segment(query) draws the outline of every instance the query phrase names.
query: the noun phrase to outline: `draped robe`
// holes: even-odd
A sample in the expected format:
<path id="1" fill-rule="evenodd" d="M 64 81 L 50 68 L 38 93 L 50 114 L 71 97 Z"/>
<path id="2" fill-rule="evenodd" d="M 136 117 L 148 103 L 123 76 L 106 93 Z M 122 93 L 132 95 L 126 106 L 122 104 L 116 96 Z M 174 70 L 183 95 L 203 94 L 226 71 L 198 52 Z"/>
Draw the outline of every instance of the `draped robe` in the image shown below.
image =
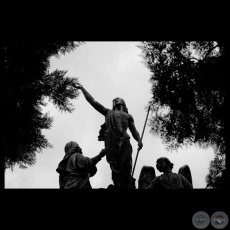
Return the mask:
<path id="1" fill-rule="evenodd" d="M 116 188 L 129 188 L 129 184 L 131 179 L 132 161 L 132 147 L 130 143 L 130 138 L 126 131 L 128 127 L 129 118 L 129 114 L 125 113 L 116 115 L 114 114 L 114 110 L 109 110 L 106 116 L 105 121 L 107 129 L 105 133 L 105 146 L 110 148 L 109 152 L 106 156 L 107 161 L 110 165 L 112 172 L 112 179 Z M 120 126 L 119 128 L 118 121 L 121 126 L 122 124 L 122 131 Z"/>
<path id="2" fill-rule="evenodd" d="M 192 189 L 192 186 L 185 177 L 179 174 L 173 173 L 165 173 L 155 178 L 146 189 Z"/>
<path id="3" fill-rule="evenodd" d="M 92 189 L 89 179 L 91 176 L 95 175 L 97 170 L 96 166 L 92 163 L 92 159 L 84 156 L 80 153 L 76 152 L 72 152 L 70 148 L 66 153 L 63 159 L 59 164 L 56 170 L 59 174 L 59 185 L 61 189 Z M 74 143 L 74 141 L 72 145 L 73 147 Z"/>

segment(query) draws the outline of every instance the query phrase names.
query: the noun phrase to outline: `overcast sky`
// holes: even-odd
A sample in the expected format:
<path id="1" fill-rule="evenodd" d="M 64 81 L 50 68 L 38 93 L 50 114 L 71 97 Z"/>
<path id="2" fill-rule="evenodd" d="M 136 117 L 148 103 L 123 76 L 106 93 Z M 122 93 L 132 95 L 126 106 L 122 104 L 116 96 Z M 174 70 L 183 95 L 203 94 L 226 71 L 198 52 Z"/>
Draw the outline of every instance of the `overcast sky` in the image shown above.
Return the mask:
<path id="1" fill-rule="evenodd" d="M 51 57 L 51 63 L 50 72 L 56 69 L 68 71 L 66 76 L 78 78 L 79 81 L 90 94 L 99 102 L 107 108 L 112 109 L 112 100 L 116 97 L 124 98 L 130 114 L 133 116 L 136 127 L 141 136 L 146 116 L 146 112 L 145 107 L 152 96 L 150 92 L 151 86 L 149 82 L 151 74 L 144 64 L 140 55 L 141 51 L 137 46 L 140 42 L 87 42 L 68 54 L 62 55 L 59 59 Z M 89 104 L 81 93 L 77 99 L 70 101 L 76 107 L 73 113 L 62 113 L 50 103 L 44 109 L 44 113 L 47 112 L 54 118 L 52 128 L 48 130 L 43 130 L 43 134 L 54 147 L 43 150 L 43 153 L 38 153 L 36 164 L 26 169 L 20 169 L 16 166 L 13 171 L 7 169 L 5 173 L 5 188 L 59 188 L 58 175 L 56 169 L 59 163 L 63 158 L 65 144 L 70 141 L 76 141 L 82 147 L 84 156 L 91 157 L 97 155 L 104 146 L 104 143 L 97 140 L 100 127 L 104 122 L 104 117 Z M 194 188 L 206 188 L 205 177 L 208 172 L 209 162 L 214 159 L 213 149 L 204 150 L 195 147 L 179 149 L 178 151 L 167 152 L 160 138 L 154 136 L 150 133 L 150 129 L 147 125 L 145 131 L 143 138 L 143 148 L 139 153 L 135 169 L 134 176 L 136 179 L 136 188 L 138 185 L 138 180 L 141 169 L 144 165 L 155 167 L 157 177 L 162 173 L 156 170 L 156 160 L 160 157 L 167 157 L 174 165 L 173 172 L 177 173 L 179 168 L 187 163 L 191 170 Z M 97 165 L 98 170 L 96 175 L 89 179 L 93 188 L 107 188 L 109 184 L 112 184 L 110 167 L 104 157 Z M 137 143 L 133 138 L 129 130 L 133 151 L 133 164 L 135 160 L 137 152 Z"/>

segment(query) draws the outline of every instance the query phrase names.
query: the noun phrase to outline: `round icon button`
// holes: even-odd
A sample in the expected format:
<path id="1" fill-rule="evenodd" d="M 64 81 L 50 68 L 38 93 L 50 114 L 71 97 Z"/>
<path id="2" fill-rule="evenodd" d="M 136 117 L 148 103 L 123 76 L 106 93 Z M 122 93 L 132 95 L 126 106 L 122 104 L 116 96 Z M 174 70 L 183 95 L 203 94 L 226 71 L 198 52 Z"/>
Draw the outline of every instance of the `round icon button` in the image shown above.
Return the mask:
<path id="1" fill-rule="evenodd" d="M 228 216 L 226 215 L 227 214 L 221 211 L 218 211 L 214 213 L 211 217 L 211 223 L 214 228 L 218 229 L 222 229 L 226 227 L 228 223 Z"/>
<path id="2" fill-rule="evenodd" d="M 199 229 L 203 229 L 207 227 L 208 226 L 210 222 L 210 218 L 208 214 L 207 213 L 203 211 L 198 211 L 200 212 L 197 212 L 193 215 L 192 220 L 193 225 L 197 228 Z"/>

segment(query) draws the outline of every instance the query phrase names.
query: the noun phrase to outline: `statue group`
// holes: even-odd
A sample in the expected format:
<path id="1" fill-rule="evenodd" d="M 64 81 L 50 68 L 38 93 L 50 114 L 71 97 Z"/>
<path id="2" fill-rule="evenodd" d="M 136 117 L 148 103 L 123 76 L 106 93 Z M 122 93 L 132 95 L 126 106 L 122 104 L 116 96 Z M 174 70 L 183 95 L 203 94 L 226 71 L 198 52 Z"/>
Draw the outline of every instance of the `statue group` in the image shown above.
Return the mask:
<path id="1" fill-rule="evenodd" d="M 112 102 L 112 109 L 106 108 L 94 99 L 81 84 L 78 84 L 77 88 L 81 90 L 85 98 L 95 110 L 96 110 L 105 117 L 105 123 L 101 125 L 98 138 L 99 141 L 104 141 L 105 148 L 101 150 L 99 154 L 92 158 L 84 157 L 82 150 L 77 142 L 72 141 L 66 144 L 65 149 L 65 155 L 63 159 L 59 164 L 56 170 L 59 174 L 59 184 L 61 189 L 91 189 L 89 178 L 95 175 L 97 171 L 96 164 L 105 156 L 108 163 L 109 163 L 112 174 L 111 176 L 113 183 L 106 188 L 111 189 L 136 189 L 135 182 L 135 178 L 132 177 L 132 146 L 130 142 L 130 137 L 127 132 L 129 128 L 133 138 L 137 141 L 138 147 L 138 151 L 142 150 L 143 144 L 138 131 L 135 126 L 134 120 L 132 115 L 128 113 L 128 109 L 123 98 L 115 98 Z M 170 162 L 169 159 L 161 157 L 157 161 L 156 167 L 159 171 L 164 173 L 160 176 L 156 177 L 154 168 L 150 166 L 143 166 L 138 181 L 138 189 L 192 189 L 192 179 L 190 170 L 188 165 L 182 166 L 177 174 L 172 172 L 173 163 Z"/>

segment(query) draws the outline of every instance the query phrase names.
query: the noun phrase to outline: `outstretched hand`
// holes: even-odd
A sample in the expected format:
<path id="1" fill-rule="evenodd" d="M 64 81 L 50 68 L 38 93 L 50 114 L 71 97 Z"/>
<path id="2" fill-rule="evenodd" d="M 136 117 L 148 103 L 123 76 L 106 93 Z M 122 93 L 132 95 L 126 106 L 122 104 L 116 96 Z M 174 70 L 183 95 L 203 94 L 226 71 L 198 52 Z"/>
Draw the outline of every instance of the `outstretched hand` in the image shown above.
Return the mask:
<path id="1" fill-rule="evenodd" d="M 102 158 L 109 152 L 109 148 L 105 147 L 107 148 L 102 149 L 99 154 L 101 157 Z"/>
<path id="2" fill-rule="evenodd" d="M 75 86 L 75 88 L 80 89 L 84 88 L 83 87 L 80 83 L 76 83 Z"/>

